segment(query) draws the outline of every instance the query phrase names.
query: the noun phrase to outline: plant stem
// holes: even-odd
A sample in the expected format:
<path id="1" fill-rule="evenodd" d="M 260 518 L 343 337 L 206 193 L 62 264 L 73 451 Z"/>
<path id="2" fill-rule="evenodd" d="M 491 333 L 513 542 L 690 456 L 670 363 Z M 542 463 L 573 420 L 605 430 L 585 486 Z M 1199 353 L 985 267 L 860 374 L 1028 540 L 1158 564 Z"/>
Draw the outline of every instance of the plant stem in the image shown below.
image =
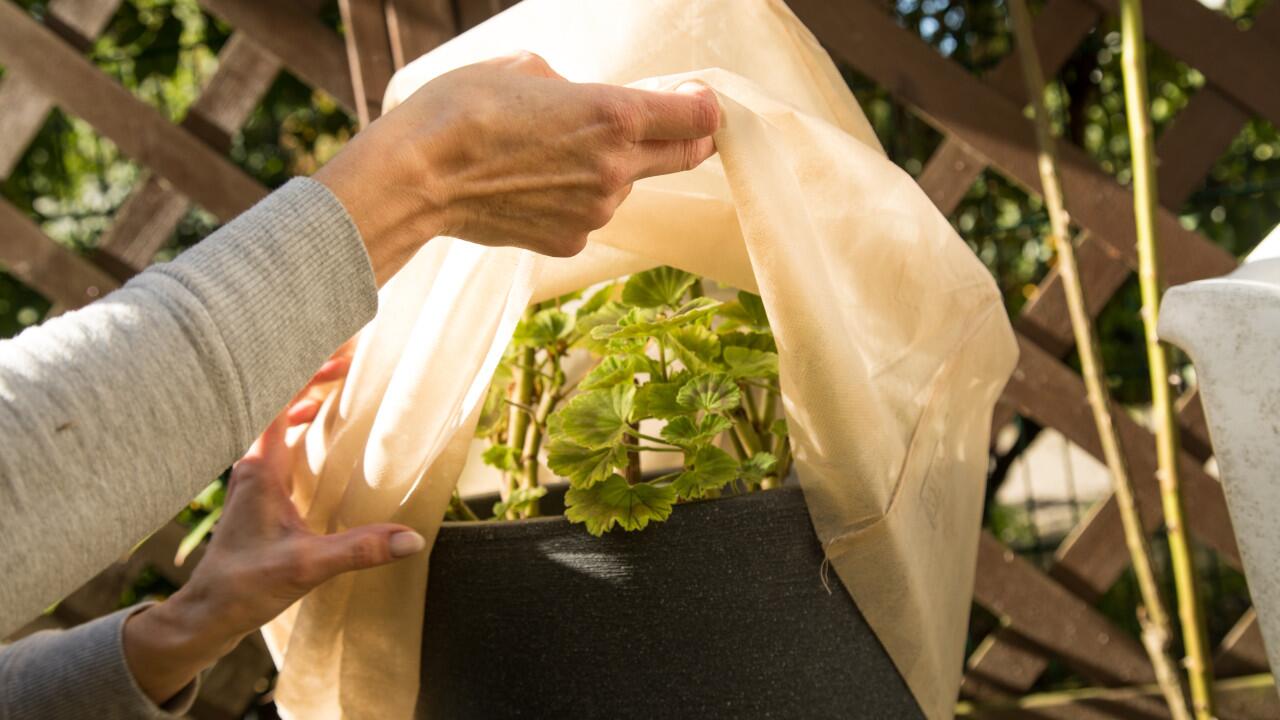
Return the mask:
<path id="1" fill-rule="evenodd" d="M 531 489 L 538 485 L 538 457 L 543 437 L 542 431 L 550 414 L 561 397 L 560 392 L 561 375 L 558 371 L 560 361 L 558 356 L 552 358 L 553 376 L 558 378 L 543 388 L 537 409 L 532 420 L 527 427 L 520 458 L 521 467 L 520 488 Z M 539 503 L 534 502 L 522 513 L 522 517 L 534 517 L 540 515 Z"/>
<path id="2" fill-rule="evenodd" d="M 1188 717 L 1179 674 L 1169 649 L 1170 624 L 1154 573 L 1148 541 L 1135 503 L 1129 471 L 1111 415 L 1111 404 L 1104 381 L 1104 368 L 1091 318 L 1086 308 L 1057 169 L 1054 143 L 1044 102 L 1045 82 L 1034 43 L 1029 13 L 1024 0 L 1010 0 L 1009 7 L 1012 16 L 1028 94 L 1032 104 L 1038 148 L 1038 162 L 1044 197 L 1050 220 L 1050 233 L 1056 251 L 1074 337 L 1079 355 L 1090 407 L 1113 483 L 1113 490 L 1121 516 L 1126 542 L 1142 597 L 1142 606 L 1138 613 L 1144 643 L 1166 702 L 1176 720 Z"/>
<path id="3" fill-rule="evenodd" d="M 761 442 L 758 434 L 743 410 L 739 408 L 730 413 L 730 418 L 733 422 L 735 430 L 741 442 L 748 454 L 744 459 L 748 458 L 761 451 Z"/>
<path id="4" fill-rule="evenodd" d="M 633 437 L 658 443 L 665 446 L 679 447 L 661 438 L 645 434 L 640 432 L 636 429 L 636 425 L 629 425 L 625 432 Z"/>
<path id="5" fill-rule="evenodd" d="M 510 402 L 511 406 L 508 419 L 508 446 L 517 454 L 522 453 L 531 416 L 527 410 L 532 406 L 537 371 L 535 367 L 536 357 L 536 348 L 526 348 L 521 351 L 518 375 L 513 393 L 515 397 Z M 504 500 L 508 498 L 511 492 L 519 487 L 520 479 L 514 475 L 508 475 L 505 479 L 505 489 Z M 537 306 L 531 306 L 525 312 L 524 319 L 527 323 L 537 313 Z M 507 515 L 509 519 L 515 519 L 514 513 L 509 511 Z"/>
<path id="6" fill-rule="evenodd" d="M 1214 716 L 1213 673 L 1204 619 L 1197 588 L 1194 564 L 1185 529 L 1185 510 L 1178 473 L 1179 443 L 1170 388 L 1167 350 L 1158 339 L 1158 307 L 1163 288 L 1159 268 L 1159 247 L 1155 229 L 1156 193 L 1152 133 L 1147 94 L 1147 76 L 1141 0 L 1121 0 L 1122 66 L 1130 144 L 1142 311 L 1149 368 L 1157 449 L 1157 471 L 1174 575 L 1193 709 L 1197 718 L 1203 720 Z"/>
<path id="7" fill-rule="evenodd" d="M 776 416 L 778 403 L 780 396 L 779 392 L 771 391 L 766 391 L 765 404 L 760 424 L 762 435 L 765 439 L 765 449 L 773 453 L 775 439 L 770 429 Z"/>
<path id="8" fill-rule="evenodd" d="M 660 336 L 656 340 L 658 348 L 661 373 L 661 379 L 665 382 L 669 380 L 665 346 Z"/>
<path id="9" fill-rule="evenodd" d="M 480 521 L 480 519 L 461 497 L 457 490 L 455 489 L 450 501 L 449 508 L 456 516 L 467 521 Z"/>

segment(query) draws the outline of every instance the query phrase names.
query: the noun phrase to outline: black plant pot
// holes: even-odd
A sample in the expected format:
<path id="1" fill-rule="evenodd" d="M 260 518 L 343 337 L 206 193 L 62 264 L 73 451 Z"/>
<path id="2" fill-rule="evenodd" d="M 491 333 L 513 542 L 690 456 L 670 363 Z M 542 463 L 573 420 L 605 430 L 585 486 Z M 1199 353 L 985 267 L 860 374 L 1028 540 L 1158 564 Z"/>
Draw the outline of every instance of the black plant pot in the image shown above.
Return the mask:
<path id="1" fill-rule="evenodd" d="M 422 682 L 417 718 L 923 718 L 919 708 L 884 649 L 832 571 L 823 572 L 823 557 L 799 488 L 788 488 L 678 506 L 669 520 L 636 533 L 612 532 L 598 539 L 560 516 L 513 522 L 444 523 L 432 552 L 423 641 Z"/>

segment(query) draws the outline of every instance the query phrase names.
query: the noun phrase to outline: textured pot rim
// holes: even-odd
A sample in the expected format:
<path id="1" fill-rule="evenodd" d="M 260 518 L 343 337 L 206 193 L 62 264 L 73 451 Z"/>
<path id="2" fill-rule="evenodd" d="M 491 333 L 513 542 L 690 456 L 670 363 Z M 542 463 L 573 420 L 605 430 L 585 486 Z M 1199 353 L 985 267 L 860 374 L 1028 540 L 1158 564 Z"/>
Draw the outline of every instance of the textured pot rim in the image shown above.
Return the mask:
<path id="1" fill-rule="evenodd" d="M 574 526 L 563 513 L 558 514 L 521 519 L 509 520 L 452 521 L 448 519 L 441 524 L 440 531 L 448 530 L 453 534 L 460 532 L 480 531 L 491 532 L 507 530 L 513 531 L 534 526 L 561 523 L 569 530 Z M 725 497 L 702 499 L 680 503 L 673 506 L 673 514 L 693 508 L 704 507 L 708 504 L 759 502 L 759 498 L 776 493 L 799 496 L 803 503 L 803 490 L 798 484 L 789 484 L 781 487 L 754 493 L 739 493 Z M 558 491 L 566 491 L 569 487 L 568 482 L 558 482 L 545 485 L 550 493 Z M 498 493 L 486 493 L 462 498 L 465 503 L 479 498 L 498 497 Z M 619 533 L 624 531 L 612 530 Z"/>

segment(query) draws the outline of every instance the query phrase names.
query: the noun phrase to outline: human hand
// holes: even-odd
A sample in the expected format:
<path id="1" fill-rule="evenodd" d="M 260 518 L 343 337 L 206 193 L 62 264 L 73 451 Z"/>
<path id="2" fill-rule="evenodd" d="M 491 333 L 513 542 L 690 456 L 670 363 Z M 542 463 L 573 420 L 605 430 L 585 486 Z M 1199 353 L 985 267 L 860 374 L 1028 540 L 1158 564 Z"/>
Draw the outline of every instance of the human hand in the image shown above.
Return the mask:
<path id="1" fill-rule="evenodd" d="M 380 285 L 429 238 L 444 234 L 488 245 L 512 245 L 553 256 L 572 256 L 584 247 L 588 233 L 606 224 L 638 178 L 692 169 L 715 152 L 711 135 L 720 125 L 720 109 L 711 89 L 690 82 L 675 92 L 653 92 L 608 85 L 571 83 L 558 75 L 539 56 L 524 53 L 463 67 L 427 83 L 402 104 L 375 122 L 314 176 L 332 190 L 353 217 L 369 249 Z"/>
<path id="2" fill-rule="evenodd" d="M 290 453 L 284 439 L 287 428 L 312 421 L 321 407 L 310 392 L 344 377 L 350 365 L 349 343 L 324 365 L 309 384 L 271 424 L 232 470 L 222 516 L 202 559 L 187 584 L 163 602 L 146 608 L 129 618 L 124 627 L 125 657 L 138 685 L 159 705 L 177 693 L 205 668 L 230 651 L 246 636 L 277 616 L 312 589 L 340 573 L 382 565 L 424 550 L 426 540 L 406 526 L 395 524 L 370 525 L 327 536 L 309 530 L 289 497 Z"/>

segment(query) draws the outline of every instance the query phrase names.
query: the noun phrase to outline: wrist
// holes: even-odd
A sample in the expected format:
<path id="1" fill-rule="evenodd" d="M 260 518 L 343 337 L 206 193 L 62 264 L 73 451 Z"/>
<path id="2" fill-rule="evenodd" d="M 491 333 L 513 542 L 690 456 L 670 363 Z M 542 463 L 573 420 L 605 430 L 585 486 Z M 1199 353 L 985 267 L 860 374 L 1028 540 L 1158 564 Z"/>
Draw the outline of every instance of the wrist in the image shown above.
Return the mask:
<path id="1" fill-rule="evenodd" d="M 215 612 L 208 602 L 180 591 L 167 600 L 144 608 L 127 619 L 123 631 L 123 643 L 127 666 L 141 690 L 158 705 L 162 705 L 193 681 L 198 674 L 235 648 L 244 634 L 220 626 Z"/>
<path id="2" fill-rule="evenodd" d="M 313 178 L 326 186 L 346 209 L 359 232 L 374 271 L 376 282 L 380 287 L 430 239 L 446 232 L 448 204 L 439 187 L 438 177 L 426 152 L 414 152 L 412 143 L 378 133 L 376 124 L 356 138 L 340 153 L 316 172 Z"/>

